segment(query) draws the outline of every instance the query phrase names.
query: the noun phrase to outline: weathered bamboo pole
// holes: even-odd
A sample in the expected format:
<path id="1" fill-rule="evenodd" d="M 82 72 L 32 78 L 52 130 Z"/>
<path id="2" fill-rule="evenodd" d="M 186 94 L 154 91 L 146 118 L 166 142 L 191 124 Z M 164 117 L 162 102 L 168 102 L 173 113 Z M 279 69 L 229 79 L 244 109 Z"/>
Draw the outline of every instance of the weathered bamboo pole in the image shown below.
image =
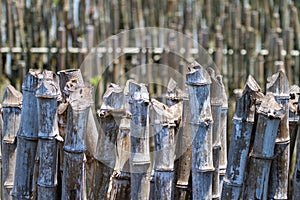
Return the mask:
<path id="1" fill-rule="evenodd" d="M 3 172 L 2 167 L 2 146 L 3 130 L 3 125 L 2 110 L 2 106 L 0 103 L 0 142 L 1 140 L 0 145 L 0 182 L 1 186 L 0 191 L 0 198 L 3 199 L 3 194 L 2 179 L 3 179 L 2 176 L 2 170 Z"/>
<path id="2" fill-rule="evenodd" d="M 223 98 L 222 93 L 222 85 L 216 77 L 215 72 L 212 68 L 207 69 L 211 79 L 210 90 L 210 96 L 211 112 L 213 121 L 212 132 L 213 157 L 213 165 L 215 169 L 213 170 L 215 170 L 213 174 L 212 194 L 212 198 L 215 199 L 219 199 L 220 197 L 219 171 L 220 153 L 221 149 L 220 132 L 221 113 L 223 102 L 222 103 Z"/>
<path id="3" fill-rule="evenodd" d="M 22 94 L 18 91 L 12 86 L 8 85 L 4 94 L 2 105 L 3 124 L 2 141 L 2 174 L 2 180 L 3 196 L 4 200 L 8 200 L 12 199 L 11 192 L 14 182 L 14 178 L 16 159 L 16 152 L 17 148 L 16 137 L 19 126 L 21 114 L 21 108 Z"/>
<path id="4" fill-rule="evenodd" d="M 293 184 L 292 197 L 294 200 L 299 199 L 300 199 L 300 139 L 299 135 L 300 128 L 298 127 L 297 147 L 296 163 L 295 165 L 293 177 Z M 299 113 L 300 103 L 300 99 L 299 97 L 298 104 L 298 111 Z M 298 126 L 299 126 L 300 122 L 300 119 L 298 122 Z"/>
<path id="5" fill-rule="evenodd" d="M 267 85 L 267 94 L 269 93 L 273 94 L 275 98 L 278 103 L 282 104 L 284 111 L 284 116 L 281 121 L 279 126 L 279 130 L 276 141 L 275 150 L 276 158 L 272 161 L 270 177 L 269 184 L 268 198 L 275 199 L 288 199 L 288 179 L 289 167 L 290 149 L 289 142 L 290 144 L 289 125 L 289 83 L 287 77 L 283 71 L 279 71 L 279 72 L 269 77 Z"/>
<path id="6" fill-rule="evenodd" d="M 193 199 L 212 199 L 212 178 L 214 170 L 213 164 L 212 143 L 212 120 L 210 100 L 210 88 L 211 80 L 207 72 L 199 63 L 193 62 L 189 67 L 186 76 L 186 83 L 188 87 L 189 94 L 190 100 L 190 110 L 191 116 L 190 121 L 191 129 L 191 133 L 194 137 L 192 144 L 192 169 Z"/>
<path id="7" fill-rule="evenodd" d="M 87 128 L 87 124 L 89 109 L 92 103 L 92 87 L 80 87 L 72 91 L 70 91 L 68 111 L 68 119 L 66 136 L 64 144 L 64 162 L 63 166 L 62 189 L 62 199 L 86 199 L 85 176 L 85 160 L 86 162 L 85 155 L 86 147 L 85 140 Z"/>
<path id="8" fill-rule="evenodd" d="M 155 140 L 154 162 L 154 166 L 155 174 L 154 172 L 155 182 L 154 180 L 155 188 L 155 199 L 174 199 L 174 170 L 175 148 L 175 130 L 176 126 L 173 114 L 179 111 L 174 107 L 170 107 L 154 99 L 151 99 L 153 110 L 153 116 Z"/>
<path id="9" fill-rule="evenodd" d="M 249 76 L 245 86 L 241 97 L 236 100 L 236 107 L 234 116 L 232 120 L 232 131 L 228 156 L 228 161 L 227 166 L 226 173 L 223 184 L 221 199 L 228 200 L 237 200 L 241 197 L 242 189 L 244 181 L 245 171 L 248 159 L 248 155 L 250 146 L 250 142 L 254 123 L 255 109 L 256 102 L 264 95 L 260 92 L 260 88 L 252 76 Z"/>
<path id="10" fill-rule="evenodd" d="M 43 200 L 56 199 L 57 173 L 57 158 L 58 154 L 57 147 L 57 137 L 59 137 L 59 133 L 58 128 L 56 111 L 57 107 L 58 87 L 56 80 L 56 75 L 50 71 L 44 70 L 42 79 L 37 89 L 36 93 L 38 109 L 38 148 L 39 172 L 37 180 L 37 200 Z"/>
<path id="11" fill-rule="evenodd" d="M 14 187 L 12 193 L 14 199 L 28 199 L 28 200 L 32 198 L 32 188 L 34 183 L 33 180 L 33 171 L 35 163 L 35 158 L 37 149 L 38 137 L 38 123 L 37 106 L 36 89 L 38 85 L 38 76 L 39 72 L 35 70 L 30 70 L 24 81 L 22 85 L 23 98 L 22 105 L 22 111 L 20 125 L 17 135 L 18 138 L 17 143 L 18 149 L 17 147 L 16 167 L 15 172 Z"/>
<path id="12" fill-rule="evenodd" d="M 289 106 L 289 125 L 290 143 L 290 158 L 289 165 L 291 169 L 291 164 L 295 148 L 296 141 L 297 137 L 298 127 L 299 116 L 298 111 L 298 105 L 300 89 L 299 86 L 295 85 L 292 85 L 290 88 L 289 95 L 290 93 Z"/>
<path id="13" fill-rule="evenodd" d="M 148 199 L 148 189 L 149 183 L 147 179 L 147 171 L 150 165 L 149 142 L 148 119 L 149 94 L 144 84 L 139 84 L 132 80 L 128 80 L 126 84 L 125 93 L 129 108 L 129 110 L 132 115 L 132 119 L 130 124 L 131 132 L 130 142 L 131 144 L 130 166 L 131 170 L 131 199 Z"/>
<path id="14" fill-rule="evenodd" d="M 97 151 L 95 157 L 97 161 L 95 170 L 94 175 L 94 199 L 106 199 L 108 192 L 110 179 L 113 173 L 113 169 L 115 165 L 116 157 L 116 144 L 118 133 L 120 121 L 122 117 L 120 114 L 123 104 L 124 95 L 122 89 L 117 85 L 111 84 L 108 88 L 104 95 L 102 104 L 98 114 L 100 117 L 101 130 L 104 132 L 98 137 Z"/>
<path id="15" fill-rule="evenodd" d="M 216 77 L 217 79 L 221 84 L 222 89 L 221 93 L 222 103 L 223 103 L 221 109 L 220 129 L 220 143 L 221 147 L 220 152 L 219 173 L 220 191 L 220 195 L 221 195 L 223 183 L 223 178 L 224 180 L 227 164 L 227 127 L 228 107 L 228 101 L 225 87 L 222 80 L 222 76 L 221 75 L 217 75 Z"/>
<path id="16" fill-rule="evenodd" d="M 249 168 L 249 172 L 245 180 L 243 199 L 267 199 L 269 177 L 271 166 L 271 162 L 274 157 L 274 150 L 276 137 L 278 130 L 280 121 L 284 115 L 284 110 L 282 105 L 278 104 L 272 94 L 267 94 L 265 97 L 261 98 L 261 104 L 257 109 L 258 117 L 253 146 L 250 155 Z"/>

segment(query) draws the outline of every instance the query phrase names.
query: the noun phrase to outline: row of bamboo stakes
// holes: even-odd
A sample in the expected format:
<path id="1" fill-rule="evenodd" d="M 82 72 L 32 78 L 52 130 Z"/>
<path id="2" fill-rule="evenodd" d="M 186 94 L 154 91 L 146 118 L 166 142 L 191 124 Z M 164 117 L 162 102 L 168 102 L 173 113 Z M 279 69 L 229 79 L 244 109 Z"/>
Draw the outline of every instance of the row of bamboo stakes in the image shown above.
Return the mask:
<path id="1" fill-rule="evenodd" d="M 50 69 L 54 72 L 68 68 L 78 68 L 87 54 L 102 41 L 124 30 L 129 30 L 135 28 L 152 27 L 169 28 L 190 36 L 212 54 L 219 71 L 224 77 L 224 83 L 228 91 L 241 87 L 249 74 L 254 75 L 260 85 L 264 88 L 266 78 L 275 72 L 274 61 L 281 61 L 285 63 L 286 70 L 290 83 L 299 84 L 299 65 L 300 33 L 299 13 L 299 2 L 286 0 L 280 1 L 276 0 L 262 1 L 251 0 L 247 1 L 241 0 L 170 0 L 162 2 L 158 0 L 132 0 L 128 1 L 122 0 L 96 0 L 86 1 L 72 0 L 62 1 L 40 0 L 1 0 L 0 7 L 1 28 L 0 33 L 1 40 L 0 49 L 0 73 L 4 75 L 19 89 L 22 81 L 29 67 Z M 164 64 L 163 56 L 154 58 L 143 53 L 130 53 L 122 56 L 115 62 L 116 68 L 107 72 L 106 76 L 113 78 L 102 82 L 105 88 L 112 82 L 117 82 L 117 76 L 113 76 L 120 70 L 130 70 L 123 66 L 131 66 L 135 63 L 141 64 L 154 62 Z M 143 44 L 148 41 L 153 47 L 160 47 L 161 38 L 152 41 L 136 36 L 129 41 L 116 41 L 118 48 L 135 47 L 131 44 Z M 107 49 L 98 56 L 100 65 L 112 56 Z M 179 69 L 180 62 L 173 62 L 172 67 Z M 110 44 L 106 48 L 115 48 L 115 44 Z M 164 39 L 172 43 L 172 37 Z M 179 41 L 175 41 L 177 46 L 182 46 Z M 188 46 L 184 48 L 186 52 L 190 51 Z"/>
<path id="2" fill-rule="evenodd" d="M 299 100 L 300 89 L 297 85 L 290 86 L 284 70 L 279 67 L 278 72 L 268 77 L 265 95 L 253 77 L 249 76 L 243 90 L 236 90 L 236 109 L 233 117 L 230 144 L 227 149 L 227 116 L 228 104 L 225 88 L 220 75 L 216 75 L 212 68 L 205 68 L 195 61 L 187 65 L 186 82 L 186 90 L 181 90 L 174 79 L 169 80 L 166 104 L 150 97 L 147 85 L 128 79 L 124 88 L 115 84 L 110 84 L 103 97 L 103 102 L 97 113 L 97 119 L 93 116 L 93 89 L 91 85 L 84 82 L 80 70 L 64 70 L 57 73 L 45 70 L 41 73 L 37 70 L 31 69 L 24 80 L 21 93 L 10 85 L 6 89 L 1 107 L 1 153 L 2 171 L 1 194 L 3 199 L 166 199 L 299 199 L 300 195 L 299 162 L 300 148 L 299 133 Z M 297 154 L 296 163 L 291 164 L 293 154 Z M 95 120 L 99 121 L 99 128 Z"/>

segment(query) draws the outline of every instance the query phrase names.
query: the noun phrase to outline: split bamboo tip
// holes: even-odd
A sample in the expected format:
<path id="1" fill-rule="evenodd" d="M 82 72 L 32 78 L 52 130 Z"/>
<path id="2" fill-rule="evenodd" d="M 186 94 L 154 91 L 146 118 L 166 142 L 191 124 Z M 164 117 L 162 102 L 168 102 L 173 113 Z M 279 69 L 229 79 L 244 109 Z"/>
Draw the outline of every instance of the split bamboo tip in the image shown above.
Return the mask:
<path id="1" fill-rule="evenodd" d="M 73 110 L 78 110 L 76 111 L 85 110 L 88 108 L 93 104 L 93 101 L 92 88 L 88 86 L 86 87 L 82 87 L 78 88 L 70 93 L 69 99 L 69 103 Z"/>
<path id="2" fill-rule="evenodd" d="M 210 97 L 211 105 L 223 105 L 223 92 L 222 83 L 217 78 L 215 75 L 215 71 L 211 68 L 209 67 L 207 70 L 209 74 L 211 79 L 210 92 Z"/>
<path id="3" fill-rule="evenodd" d="M 292 85 L 290 88 L 290 98 L 289 102 L 290 104 L 289 108 L 290 112 L 295 113 L 297 113 L 298 103 L 299 99 L 300 87 L 297 85 Z"/>
<path id="4" fill-rule="evenodd" d="M 12 85 L 8 85 L 6 89 L 3 97 L 3 101 L 2 106 L 3 108 L 8 107 L 21 107 L 22 100 L 22 96 L 21 92 L 17 91 Z"/>
<path id="5" fill-rule="evenodd" d="M 53 71 L 44 70 L 42 75 L 42 79 L 39 84 L 36 92 L 36 96 L 39 98 L 57 98 L 59 95 L 58 81 L 55 73 L 51 72 Z"/>
<path id="6" fill-rule="evenodd" d="M 257 110 L 257 113 L 265 115 L 269 118 L 277 118 L 282 119 L 285 113 L 282 105 L 276 102 L 276 101 L 273 95 L 271 94 L 267 94 L 266 96 L 261 99 L 261 103 Z"/>
<path id="7" fill-rule="evenodd" d="M 290 91 L 288 79 L 285 73 L 281 70 L 280 71 L 267 78 L 267 93 L 272 93 L 277 97 L 281 97 L 285 99 L 288 99 L 289 97 L 289 91 Z"/>
<path id="8" fill-rule="evenodd" d="M 124 94 L 127 96 L 129 96 L 129 101 L 135 100 L 144 102 L 145 103 L 149 103 L 150 99 L 149 98 L 149 94 L 147 90 L 146 85 L 142 83 L 140 84 L 135 81 L 131 79 L 126 82 L 126 85 L 124 89 Z"/>
<path id="9" fill-rule="evenodd" d="M 167 88 L 167 92 L 166 97 L 168 100 L 179 102 L 177 101 L 182 101 L 184 97 L 183 91 L 182 90 L 178 88 L 177 82 L 173 79 L 171 78 L 169 81 Z"/>
<path id="10" fill-rule="evenodd" d="M 163 126 L 175 126 L 175 124 L 172 112 L 171 113 L 171 108 L 164 104 L 153 98 L 152 97 L 151 101 L 154 112 L 155 110 L 155 115 L 156 115 L 154 123 L 156 124 L 160 124 Z"/>
<path id="11" fill-rule="evenodd" d="M 30 91 L 35 92 L 37 88 L 38 83 L 38 79 L 40 72 L 39 70 L 34 69 L 30 69 L 28 74 L 26 76 L 24 80 L 23 81 L 22 86 L 22 90 L 25 91 Z"/>
<path id="12" fill-rule="evenodd" d="M 196 85 L 200 86 L 203 85 L 207 85 L 211 84 L 211 79 L 209 74 L 208 73 L 200 64 L 195 61 L 191 63 L 187 70 L 188 71 L 186 75 L 186 83 L 189 85 Z"/>

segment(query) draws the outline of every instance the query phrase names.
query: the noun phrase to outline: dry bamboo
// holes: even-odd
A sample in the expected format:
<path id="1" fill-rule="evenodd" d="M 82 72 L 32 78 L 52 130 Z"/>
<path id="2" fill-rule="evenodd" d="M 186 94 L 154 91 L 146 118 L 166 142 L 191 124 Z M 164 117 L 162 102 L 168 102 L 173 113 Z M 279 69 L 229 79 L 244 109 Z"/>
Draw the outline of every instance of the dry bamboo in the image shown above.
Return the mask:
<path id="1" fill-rule="evenodd" d="M 130 124 L 131 134 L 130 140 L 131 152 L 130 158 L 131 184 L 131 199 L 148 199 L 148 190 L 150 186 L 147 176 L 147 171 L 150 165 L 149 143 L 148 116 L 149 94 L 144 84 L 139 84 L 132 80 L 128 80 L 126 84 L 125 92 L 127 103 L 128 101 L 129 110 L 132 115 L 132 119 Z"/>
<path id="2" fill-rule="evenodd" d="M 275 154 L 278 156 L 272 161 L 271 170 L 269 184 L 268 198 L 275 199 L 288 199 L 288 180 L 290 152 L 290 148 L 289 144 L 290 142 L 289 127 L 289 90 L 290 92 L 289 86 L 288 79 L 283 71 L 279 71 L 279 72 L 275 74 L 268 78 L 267 89 L 267 94 L 269 93 L 273 94 L 275 98 L 278 103 L 282 104 L 285 114 L 281 121 L 279 126 L 279 130 L 276 141 L 275 150 Z"/>
<path id="3" fill-rule="evenodd" d="M 289 125 L 290 143 L 290 158 L 289 165 L 291 169 L 291 164 L 295 147 L 298 129 L 298 127 L 299 115 L 297 111 L 298 107 L 299 96 L 300 90 L 299 86 L 295 85 L 293 85 L 290 87 L 290 91 L 289 108 Z"/>
<path id="4" fill-rule="evenodd" d="M 56 111 L 57 107 L 58 88 L 56 75 L 50 71 L 44 70 L 42 79 L 40 83 L 36 92 L 37 101 L 38 109 L 37 108 L 38 114 L 38 157 L 39 163 L 38 170 L 39 172 L 37 180 L 37 199 L 42 200 L 56 199 L 57 173 L 57 165 L 58 163 L 57 158 L 58 154 L 57 147 L 57 138 L 59 136 Z"/>
<path id="5" fill-rule="evenodd" d="M 14 199 L 31 199 L 33 194 L 32 194 L 33 180 L 33 170 L 35 163 L 35 159 L 37 147 L 38 139 L 38 126 L 37 103 L 37 99 L 35 95 L 38 84 L 38 71 L 34 70 L 30 70 L 23 83 L 22 86 L 23 97 L 21 118 L 19 130 L 17 134 L 18 139 L 17 144 L 18 148 L 17 149 L 15 176 L 14 187 L 12 193 Z"/>
<path id="6" fill-rule="evenodd" d="M 63 166 L 62 189 L 62 199 L 86 199 L 85 176 L 85 155 L 86 147 L 85 140 L 86 134 L 89 109 L 92 103 L 92 89 L 89 87 L 80 87 L 72 91 L 70 91 L 68 112 L 68 116 L 67 129 L 66 136 L 64 144 L 64 162 Z"/>
<path id="7" fill-rule="evenodd" d="M 12 199 L 11 193 L 13 186 L 14 182 L 14 178 L 16 159 L 16 152 L 17 148 L 16 137 L 19 126 L 21 114 L 21 108 L 22 94 L 18 91 L 12 86 L 8 85 L 4 94 L 2 106 L 3 124 L 2 141 L 2 177 L 3 199 L 8 200 Z"/>
<path id="8" fill-rule="evenodd" d="M 249 76 L 243 91 L 242 96 L 237 99 L 235 113 L 232 122 L 233 122 L 230 147 L 229 148 L 229 154 L 227 166 L 226 173 L 223 184 L 222 193 L 222 199 L 227 200 L 235 199 L 237 200 L 240 198 L 244 181 L 245 171 L 248 159 L 248 155 L 249 151 L 252 132 L 254 122 L 255 110 L 255 104 L 257 103 L 258 99 L 262 97 L 262 93 L 260 92 L 260 88 L 252 76 Z"/>
<path id="9" fill-rule="evenodd" d="M 281 105 L 277 103 L 273 95 L 268 93 L 265 97 L 261 98 L 261 105 L 257 109 L 258 116 L 253 146 L 250 155 L 249 168 L 249 172 L 245 180 L 243 199 L 267 199 L 269 177 L 271 166 L 271 162 L 274 157 L 274 150 L 276 137 L 278 130 L 280 121 L 284 115 L 284 110 Z"/>
<path id="10" fill-rule="evenodd" d="M 164 104 L 154 99 L 151 99 L 153 110 L 154 133 L 155 135 L 154 168 L 155 172 L 154 173 L 155 195 L 155 199 L 174 199 L 174 170 L 175 148 L 175 126 L 176 128 L 175 120 L 173 114 L 174 113 L 178 112 L 178 110 L 175 111 L 176 107 L 171 108 Z"/>
<path id="11" fill-rule="evenodd" d="M 2 110 L 2 106 L 0 103 L 0 142 L 1 140 L 0 145 L 0 184 L 2 184 L 2 143 L 3 129 L 3 125 Z M 3 196 L 3 187 L 1 187 L 0 190 L 0 197 L 2 200 Z"/>
<path id="12" fill-rule="evenodd" d="M 298 127 L 297 147 L 296 163 L 295 165 L 293 177 L 293 184 L 292 199 L 297 200 L 295 199 L 300 199 L 300 138 L 299 134 L 300 128 Z M 298 110 L 297 110 L 299 113 L 300 103 L 300 99 L 299 97 L 298 104 Z M 298 121 L 298 126 L 299 126 L 300 122 L 299 124 L 300 121 Z"/>
<path id="13" fill-rule="evenodd" d="M 124 95 L 122 89 L 117 85 L 111 84 L 104 95 L 102 104 L 100 110 L 98 114 L 100 117 L 101 130 L 104 132 L 98 137 L 97 150 L 95 157 L 97 160 L 97 165 L 95 169 L 94 176 L 94 199 L 106 199 L 109 192 L 108 190 L 110 179 L 113 173 L 113 169 L 115 165 L 116 157 L 116 143 L 120 121 L 122 117 L 120 114 L 121 111 L 121 115 L 123 111 L 123 107 Z"/>
<path id="14" fill-rule="evenodd" d="M 186 82 L 188 86 L 189 95 L 190 101 L 190 108 L 191 118 L 190 116 L 191 133 L 194 138 L 192 144 L 192 183 L 193 199 L 212 199 L 212 178 L 214 170 L 213 164 L 212 143 L 212 120 L 210 100 L 210 88 L 211 80 L 207 71 L 199 64 L 194 62 L 188 67 L 188 72 L 186 76 Z"/>
<path id="15" fill-rule="evenodd" d="M 216 77 L 221 84 L 222 86 L 222 96 L 221 96 L 223 104 L 222 105 L 221 112 L 220 131 L 220 141 L 221 145 L 220 156 L 219 170 L 220 188 L 220 192 L 222 191 L 223 181 L 225 175 L 227 164 L 227 125 L 228 105 L 228 101 L 226 93 L 225 86 L 223 85 L 222 76 L 220 75 L 216 76 Z"/>
<path id="16" fill-rule="evenodd" d="M 219 171 L 220 153 L 221 149 L 220 132 L 220 128 L 221 116 L 223 101 L 222 103 L 223 98 L 222 93 L 223 88 L 222 87 L 222 83 L 216 78 L 214 70 L 212 68 L 208 68 L 208 72 L 210 75 L 211 80 L 210 91 L 210 96 L 211 112 L 213 121 L 212 134 L 213 156 L 213 163 L 215 170 L 213 175 L 212 196 L 213 199 L 219 199 L 220 197 Z"/>

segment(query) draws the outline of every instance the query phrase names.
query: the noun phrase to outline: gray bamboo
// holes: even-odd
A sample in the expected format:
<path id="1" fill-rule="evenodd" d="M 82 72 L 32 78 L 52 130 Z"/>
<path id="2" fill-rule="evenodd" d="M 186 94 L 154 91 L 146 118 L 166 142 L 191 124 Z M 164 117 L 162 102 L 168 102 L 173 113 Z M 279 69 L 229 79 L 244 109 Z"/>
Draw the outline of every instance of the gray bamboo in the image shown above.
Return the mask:
<path id="1" fill-rule="evenodd" d="M 68 118 L 66 136 L 64 144 L 64 161 L 63 166 L 62 189 L 62 199 L 70 200 L 71 199 L 78 199 L 82 200 L 86 199 L 85 176 L 85 155 L 86 147 L 85 140 L 87 128 L 87 124 L 89 109 L 92 103 L 92 88 L 88 87 L 80 87 L 72 91 L 70 91 L 68 113 Z"/>
<path id="2" fill-rule="evenodd" d="M 0 142 L 1 140 L 0 145 L 0 184 L 2 184 L 2 143 L 3 129 L 3 125 L 2 110 L 2 106 L 0 103 Z M 0 198 L 3 199 L 3 187 L 1 187 L 0 190 Z"/>
<path id="3" fill-rule="evenodd" d="M 233 119 L 232 131 L 230 143 L 226 173 L 223 184 L 222 193 L 222 199 L 226 200 L 233 199 L 237 200 L 240 198 L 244 181 L 245 171 L 247 163 L 251 137 L 254 122 L 255 110 L 255 105 L 262 96 L 259 85 L 256 82 L 252 76 L 249 76 L 243 91 L 242 96 L 237 99 L 235 113 Z"/>
<path id="4" fill-rule="evenodd" d="M 193 199 L 212 199 L 212 178 L 214 170 L 213 164 L 212 145 L 212 120 L 210 100 L 210 88 L 211 80 L 207 72 L 199 63 L 193 62 L 189 67 L 186 76 L 186 83 L 188 87 L 190 102 L 190 107 L 191 119 L 190 117 L 191 133 L 194 138 L 192 144 L 192 183 Z"/>
<path id="5" fill-rule="evenodd" d="M 270 175 L 269 186 L 268 198 L 275 199 L 288 199 L 288 180 L 290 152 L 290 148 L 289 144 L 290 142 L 289 127 L 289 83 L 287 77 L 283 71 L 279 71 L 279 72 L 275 74 L 268 78 L 267 89 L 267 94 L 269 93 L 273 94 L 275 98 L 278 103 L 282 104 L 285 114 L 281 121 L 279 126 L 279 130 L 276 141 L 275 149 L 275 153 L 277 156 L 272 162 Z"/>
<path id="6" fill-rule="evenodd" d="M 131 148 L 130 162 L 131 174 L 131 199 L 148 199 L 147 189 L 149 183 L 147 179 L 147 171 L 150 165 L 149 142 L 148 119 L 149 94 L 144 84 L 139 84 L 132 80 L 128 80 L 126 84 L 125 92 L 127 103 L 128 101 L 129 110 L 132 115 L 132 119 L 130 124 L 131 134 L 130 140 Z"/>
<path id="7" fill-rule="evenodd" d="M 250 154 L 249 171 L 245 180 L 243 199 L 267 199 L 268 185 L 272 159 L 274 158 L 274 152 L 276 136 L 278 131 L 280 121 L 284 116 L 284 109 L 282 105 L 278 104 L 272 94 L 268 94 L 261 99 L 261 105 L 257 109 L 258 116 L 255 134 L 252 150 Z"/>
<path id="8" fill-rule="evenodd" d="M 292 199 L 295 200 L 300 199 L 300 138 L 299 134 L 300 128 L 298 127 L 297 147 L 296 163 L 294 168 L 293 181 Z M 299 97 L 298 104 L 298 111 L 299 113 L 300 103 L 300 99 Z M 298 122 L 298 126 L 299 126 L 300 122 L 300 119 Z"/>
<path id="9" fill-rule="evenodd" d="M 214 70 L 211 68 L 207 68 L 208 72 L 210 75 L 211 80 L 210 91 L 210 98 L 211 110 L 213 122 L 212 132 L 213 136 L 212 135 L 213 155 L 213 163 L 215 170 L 213 175 L 212 196 L 213 199 L 219 199 L 220 197 L 219 171 L 220 153 L 221 149 L 220 132 L 220 128 L 221 116 L 223 101 L 222 103 L 223 98 L 222 93 L 223 92 L 222 83 L 216 78 Z"/>
<path id="10" fill-rule="evenodd" d="M 290 158 L 289 165 L 291 169 L 291 164 L 295 148 L 296 141 L 297 137 L 298 127 L 299 115 L 297 109 L 298 109 L 298 105 L 300 89 L 299 86 L 295 85 L 293 85 L 290 87 L 290 91 L 289 108 L 289 125 L 290 143 Z"/>
<path id="11" fill-rule="evenodd" d="M 222 86 L 222 102 L 223 102 L 221 110 L 220 132 L 220 140 L 221 144 L 220 157 L 219 169 L 220 187 L 220 192 L 222 191 L 223 181 L 225 175 L 227 164 L 227 125 L 228 105 L 228 101 L 226 92 L 225 87 L 223 84 L 222 77 L 221 75 L 216 76 L 216 77 L 221 84 Z"/>
<path id="12" fill-rule="evenodd" d="M 124 98 L 123 90 L 117 85 L 111 84 L 108 88 L 104 95 L 102 104 L 98 114 L 100 116 L 101 130 L 102 132 L 98 139 L 97 147 L 97 151 L 95 157 L 97 160 L 97 165 L 95 169 L 94 176 L 94 199 L 106 199 L 108 194 L 111 191 L 108 191 L 110 179 L 112 175 L 115 164 L 116 158 L 116 144 L 118 133 L 119 126 L 122 115 L 123 104 Z"/>
<path id="13" fill-rule="evenodd" d="M 14 187 L 12 193 L 14 199 L 27 199 L 31 199 L 33 194 L 32 194 L 33 180 L 33 171 L 35 163 L 35 159 L 37 147 L 38 139 L 38 126 L 37 103 L 37 99 L 35 95 L 38 82 L 38 76 L 39 72 L 35 70 L 30 70 L 24 81 L 22 85 L 23 98 L 22 107 L 22 111 L 20 125 L 17 135 L 18 139 L 17 144 L 18 148 L 17 149 L 16 165 Z"/>
<path id="14" fill-rule="evenodd" d="M 153 110 L 154 133 L 155 135 L 154 168 L 155 172 L 154 174 L 155 182 L 154 180 L 155 188 L 155 199 L 174 199 L 174 171 L 175 149 L 175 130 L 176 126 L 175 121 L 173 114 L 177 107 L 170 107 L 154 99 L 151 99 Z M 175 110 L 172 112 L 173 108 Z"/>
<path id="15" fill-rule="evenodd" d="M 2 144 L 2 177 L 3 199 L 8 200 L 12 199 L 11 192 L 14 182 L 14 178 L 16 159 L 16 149 L 17 151 L 16 137 L 19 126 L 21 114 L 21 108 L 22 94 L 18 91 L 12 86 L 8 85 L 5 92 L 3 97 L 2 108 L 3 121 Z"/>
<path id="16" fill-rule="evenodd" d="M 57 141 L 56 139 L 59 135 L 56 112 L 57 107 L 58 87 L 56 82 L 57 77 L 54 73 L 50 71 L 44 70 L 42 79 L 39 84 L 36 93 L 38 109 L 38 148 L 39 172 L 37 180 L 37 200 L 43 200 L 56 199 L 57 173 L 57 155 L 58 157 Z"/>

